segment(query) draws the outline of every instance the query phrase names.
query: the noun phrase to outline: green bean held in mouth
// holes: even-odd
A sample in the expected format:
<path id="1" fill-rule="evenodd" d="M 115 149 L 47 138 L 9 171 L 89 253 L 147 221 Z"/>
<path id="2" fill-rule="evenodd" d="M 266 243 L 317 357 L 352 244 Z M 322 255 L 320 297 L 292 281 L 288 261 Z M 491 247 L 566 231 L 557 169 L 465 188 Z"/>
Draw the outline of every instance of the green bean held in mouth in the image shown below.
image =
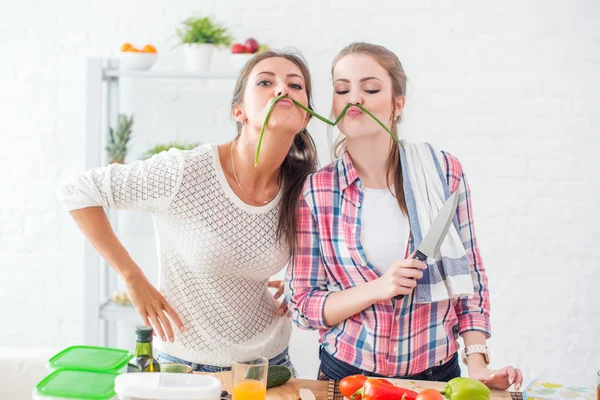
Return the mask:
<path id="1" fill-rule="evenodd" d="M 390 131 L 391 130 L 369 111 L 359 104 L 354 104 L 348 103 L 342 111 L 334 121 L 331 121 L 293 99 L 285 95 L 280 95 L 273 100 L 267 113 L 263 123 L 256 151 L 254 165 L 257 166 L 260 151 L 266 127 L 271 114 L 277 102 L 284 98 L 291 100 L 295 105 L 301 108 L 316 118 L 332 126 L 338 125 L 337 124 L 345 114 L 349 107 L 354 106 L 358 107 L 363 112 L 376 121 L 384 130 L 388 132 L 395 141 L 400 144 L 400 141 L 396 135 Z"/>

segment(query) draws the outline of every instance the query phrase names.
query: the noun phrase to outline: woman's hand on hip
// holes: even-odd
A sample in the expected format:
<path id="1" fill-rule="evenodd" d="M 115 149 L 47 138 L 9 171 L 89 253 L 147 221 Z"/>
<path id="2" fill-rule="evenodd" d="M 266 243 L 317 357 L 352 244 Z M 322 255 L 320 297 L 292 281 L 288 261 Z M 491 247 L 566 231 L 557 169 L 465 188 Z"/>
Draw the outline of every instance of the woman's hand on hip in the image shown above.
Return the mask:
<path id="1" fill-rule="evenodd" d="M 177 314 L 167 302 L 164 296 L 149 282 L 145 276 L 141 275 L 127 282 L 127 291 L 132 302 L 142 319 L 143 323 L 147 326 L 152 326 L 155 334 L 158 334 L 164 341 L 168 340 L 173 343 L 174 334 L 172 324 L 175 324 L 180 332 L 183 331 L 183 324 Z"/>

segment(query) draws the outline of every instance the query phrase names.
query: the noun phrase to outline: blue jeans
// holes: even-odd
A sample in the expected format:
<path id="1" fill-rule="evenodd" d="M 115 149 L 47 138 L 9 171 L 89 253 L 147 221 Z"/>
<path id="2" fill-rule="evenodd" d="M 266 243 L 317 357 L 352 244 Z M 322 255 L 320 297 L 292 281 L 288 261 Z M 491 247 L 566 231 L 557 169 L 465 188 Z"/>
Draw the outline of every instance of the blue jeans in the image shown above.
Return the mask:
<path id="1" fill-rule="evenodd" d="M 372 372 L 362 370 L 356 367 L 336 359 L 320 346 L 319 353 L 320 360 L 321 360 L 318 377 L 319 380 L 340 380 L 347 376 L 358 374 L 362 374 L 366 376 L 379 377 L 386 377 Z M 458 355 L 456 352 L 452 359 L 446 363 L 440 366 L 435 366 L 418 374 L 406 376 L 395 376 L 386 378 L 392 378 L 418 380 L 447 382 L 453 378 L 461 376 L 461 371 L 458 359 Z"/>
<path id="2" fill-rule="evenodd" d="M 214 373 L 231 370 L 231 367 L 222 367 L 200 364 L 195 363 L 180 359 L 165 353 L 157 352 L 156 357 L 159 363 L 166 362 L 171 362 L 189 365 L 193 371 L 200 372 Z M 293 378 L 297 377 L 297 373 L 292 363 L 288 353 L 287 347 L 282 353 L 269 360 L 269 365 L 280 365 L 288 367 L 292 373 Z"/>

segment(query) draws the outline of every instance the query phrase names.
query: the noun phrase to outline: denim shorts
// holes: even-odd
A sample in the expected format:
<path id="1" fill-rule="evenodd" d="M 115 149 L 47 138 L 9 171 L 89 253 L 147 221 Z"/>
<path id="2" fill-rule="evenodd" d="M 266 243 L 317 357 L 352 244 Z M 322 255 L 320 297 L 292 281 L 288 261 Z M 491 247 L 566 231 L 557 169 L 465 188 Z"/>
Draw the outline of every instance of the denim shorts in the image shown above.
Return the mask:
<path id="1" fill-rule="evenodd" d="M 356 367 L 336 359 L 320 346 L 319 355 L 321 361 L 317 379 L 322 380 L 340 380 L 347 376 L 358 374 L 362 374 L 366 376 L 379 377 L 385 377 L 371 372 L 362 370 Z M 451 360 L 439 366 L 432 367 L 418 374 L 406 376 L 401 376 L 387 377 L 389 378 L 410 379 L 414 380 L 435 381 L 446 382 L 456 377 L 461 376 L 461 371 L 458 359 L 458 355 L 456 352 Z"/>
<path id="2" fill-rule="evenodd" d="M 195 363 L 180 359 L 162 352 L 157 352 L 156 357 L 159 363 L 170 362 L 179 363 L 189 365 L 193 371 L 200 372 L 214 373 L 231 370 L 231 367 L 223 367 L 207 365 Z M 269 365 L 280 365 L 288 367 L 292 373 L 292 377 L 297 378 L 297 373 L 292 363 L 288 353 L 288 347 L 282 353 L 269 360 Z"/>

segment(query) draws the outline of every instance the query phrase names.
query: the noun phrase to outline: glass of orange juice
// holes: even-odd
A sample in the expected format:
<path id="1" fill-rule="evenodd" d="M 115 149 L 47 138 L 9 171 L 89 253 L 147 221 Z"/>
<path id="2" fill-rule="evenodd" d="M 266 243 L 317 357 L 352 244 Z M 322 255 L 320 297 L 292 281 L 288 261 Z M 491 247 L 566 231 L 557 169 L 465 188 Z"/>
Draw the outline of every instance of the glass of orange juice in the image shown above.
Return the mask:
<path id="1" fill-rule="evenodd" d="M 235 357 L 232 362 L 232 400 L 266 400 L 266 392 L 268 368 L 268 360 L 263 357 Z"/>

